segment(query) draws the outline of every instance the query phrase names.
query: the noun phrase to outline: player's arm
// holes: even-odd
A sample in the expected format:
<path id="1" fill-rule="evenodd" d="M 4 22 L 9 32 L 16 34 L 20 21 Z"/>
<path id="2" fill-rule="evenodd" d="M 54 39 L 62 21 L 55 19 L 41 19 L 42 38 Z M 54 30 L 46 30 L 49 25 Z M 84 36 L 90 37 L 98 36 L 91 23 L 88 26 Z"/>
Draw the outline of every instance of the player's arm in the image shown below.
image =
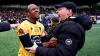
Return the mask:
<path id="1" fill-rule="evenodd" d="M 31 41 L 28 31 L 26 25 L 20 25 L 18 29 L 18 35 L 20 40 L 24 47 L 31 47 L 33 44 Z"/>
<path id="2" fill-rule="evenodd" d="M 20 25 L 18 24 L 10 24 L 10 27 L 14 29 L 18 29 L 16 28 Z"/>

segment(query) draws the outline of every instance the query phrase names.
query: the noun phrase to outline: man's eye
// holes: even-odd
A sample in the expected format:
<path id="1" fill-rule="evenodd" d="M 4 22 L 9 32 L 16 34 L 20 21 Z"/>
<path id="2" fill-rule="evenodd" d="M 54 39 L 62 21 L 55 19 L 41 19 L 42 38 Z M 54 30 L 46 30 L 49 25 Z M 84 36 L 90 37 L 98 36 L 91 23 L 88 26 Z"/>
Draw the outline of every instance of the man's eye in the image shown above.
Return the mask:
<path id="1" fill-rule="evenodd" d="M 36 10 L 34 9 L 36 8 L 32 9 L 32 10 Z"/>
<path id="2" fill-rule="evenodd" d="M 62 9 L 57 9 L 60 10 Z"/>

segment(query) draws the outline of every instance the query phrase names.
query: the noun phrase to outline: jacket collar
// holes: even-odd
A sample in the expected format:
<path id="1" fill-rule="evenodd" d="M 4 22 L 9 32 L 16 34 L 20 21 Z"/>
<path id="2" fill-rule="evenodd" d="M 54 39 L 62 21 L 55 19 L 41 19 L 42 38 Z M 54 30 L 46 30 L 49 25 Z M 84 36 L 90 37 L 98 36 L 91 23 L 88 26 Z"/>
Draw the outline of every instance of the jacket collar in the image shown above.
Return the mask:
<path id="1" fill-rule="evenodd" d="M 64 20 L 60 21 L 60 23 L 62 23 L 66 21 L 75 21 L 73 20 L 77 17 L 72 16 L 70 17 L 69 17 Z"/>

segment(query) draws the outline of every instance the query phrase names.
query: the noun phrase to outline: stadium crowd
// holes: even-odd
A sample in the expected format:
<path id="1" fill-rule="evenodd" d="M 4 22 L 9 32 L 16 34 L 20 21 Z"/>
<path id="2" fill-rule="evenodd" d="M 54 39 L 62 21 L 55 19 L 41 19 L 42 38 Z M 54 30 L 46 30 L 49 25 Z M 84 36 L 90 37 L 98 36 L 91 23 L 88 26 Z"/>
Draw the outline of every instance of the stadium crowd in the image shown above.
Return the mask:
<path id="1" fill-rule="evenodd" d="M 100 15 L 100 11 L 97 11 L 92 8 L 81 8 L 77 9 L 77 11 L 78 15 L 79 14 L 84 12 L 89 15 Z"/>
<path id="2" fill-rule="evenodd" d="M 3 21 L 7 21 L 5 20 L 12 21 L 15 20 L 19 22 L 23 20 L 22 19 L 26 18 L 26 9 L 14 8 L 0 8 L 0 20 Z M 12 23 L 13 22 L 11 22 L 11 23 Z"/>
<path id="3" fill-rule="evenodd" d="M 7 7 L 1 7 L 0 10 L 0 21 L 2 22 L 3 21 L 7 21 L 11 23 L 12 24 L 19 23 L 26 19 L 27 19 L 26 12 L 27 11 L 26 8 L 15 8 L 11 7 L 5 8 Z M 97 11 L 92 8 L 78 8 L 77 10 L 77 14 L 81 14 L 82 13 L 87 14 L 91 16 L 92 15 L 100 15 L 100 11 Z M 41 10 L 40 14 L 46 14 L 44 13 L 52 14 L 56 11 L 55 10 L 52 6 L 51 10 L 50 8 L 46 8 L 46 5 L 44 9 L 43 6 L 40 6 L 40 12 Z"/>

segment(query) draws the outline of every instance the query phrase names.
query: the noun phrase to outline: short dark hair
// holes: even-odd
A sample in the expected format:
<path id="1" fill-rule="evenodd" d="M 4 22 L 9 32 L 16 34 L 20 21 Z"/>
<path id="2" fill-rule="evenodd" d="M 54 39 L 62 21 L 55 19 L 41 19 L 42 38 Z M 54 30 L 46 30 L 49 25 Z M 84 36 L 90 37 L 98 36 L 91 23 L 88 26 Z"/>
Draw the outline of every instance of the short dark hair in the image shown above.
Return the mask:
<path id="1" fill-rule="evenodd" d="M 45 16 L 50 16 L 47 14 L 45 14 Z"/>

